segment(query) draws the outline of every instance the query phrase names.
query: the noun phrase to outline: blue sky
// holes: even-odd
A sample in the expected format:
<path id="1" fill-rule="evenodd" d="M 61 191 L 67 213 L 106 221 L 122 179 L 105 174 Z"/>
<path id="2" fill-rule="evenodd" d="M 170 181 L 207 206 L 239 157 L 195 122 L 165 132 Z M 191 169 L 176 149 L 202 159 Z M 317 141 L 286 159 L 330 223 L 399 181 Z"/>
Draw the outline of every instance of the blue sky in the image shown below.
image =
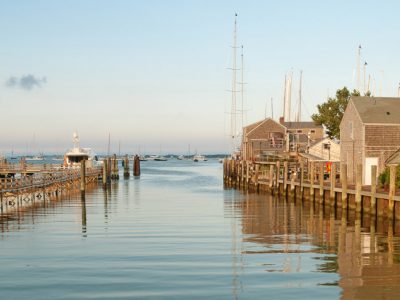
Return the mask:
<path id="1" fill-rule="evenodd" d="M 400 65 L 398 56 L 400 45 L 398 36 L 400 3 L 393 1 L 131 1 L 14 1 L 1 0 L 0 5 L 0 105 L 3 128 L 0 140 L 0 152 L 7 153 L 13 148 L 16 153 L 41 151 L 62 153 L 71 146 L 72 132 L 77 129 L 83 146 L 90 146 L 100 153 L 106 150 L 109 132 L 111 134 L 112 150 L 117 152 L 120 141 L 122 153 L 147 152 L 168 152 L 185 153 L 190 143 L 192 149 L 205 153 L 229 151 L 229 123 L 231 74 L 229 70 L 232 56 L 231 50 L 234 13 L 238 13 L 238 44 L 244 44 L 246 123 L 252 123 L 264 117 L 267 102 L 267 117 L 270 113 L 269 98 L 274 98 L 274 118 L 282 114 L 283 89 L 284 75 L 293 70 L 293 107 L 298 98 L 299 72 L 303 69 L 303 120 L 309 120 L 317 105 L 344 85 L 354 89 L 357 45 L 362 44 L 362 60 L 368 61 L 367 72 L 374 79 L 376 95 L 393 96 L 397 94 Z M 39 83 L 28 89 L 18 84 L 19 80 L 30 73 Z M 10 78 L 15 78 L 17 83 L 10 85 Z"/>

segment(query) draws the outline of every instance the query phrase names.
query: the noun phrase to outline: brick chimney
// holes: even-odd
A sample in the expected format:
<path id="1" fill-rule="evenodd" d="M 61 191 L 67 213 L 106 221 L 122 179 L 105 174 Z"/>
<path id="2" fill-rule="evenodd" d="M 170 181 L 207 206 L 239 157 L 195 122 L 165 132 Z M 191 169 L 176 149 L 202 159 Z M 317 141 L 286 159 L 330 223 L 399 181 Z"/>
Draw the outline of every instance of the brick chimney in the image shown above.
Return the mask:
<path id="1" fill-rule="evenodd" d="M 279 119 L 279 123 L 282 125 L 284 125 L 285 120 L 284 122 L 284 116 L 281 116 Z"/>

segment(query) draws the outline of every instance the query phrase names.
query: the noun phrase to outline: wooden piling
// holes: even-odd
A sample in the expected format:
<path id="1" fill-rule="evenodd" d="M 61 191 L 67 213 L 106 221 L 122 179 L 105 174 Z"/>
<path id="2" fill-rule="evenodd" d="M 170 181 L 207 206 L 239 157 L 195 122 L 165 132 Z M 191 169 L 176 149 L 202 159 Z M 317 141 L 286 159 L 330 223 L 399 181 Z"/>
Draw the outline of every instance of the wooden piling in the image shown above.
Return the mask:
<path id="1" fill-rule="evenodd" d="M 377 167 L 376 165 L 372 165 L 371 168 L 371 187 L 370 206 L 370 213 L 371 215 L 375 215 L 376 213 L 376 188 L 377 180 L 376 182 L 377 176 Z"/>
<path id="2" fill-rule="evenodd" d="M 129 166 L 129 160 L 128 155 L 125 155 L 124 162 L 124 178 L 126 179 L 130 177 Z"/>
<path id="3" fill-rule="evenodd" d="M 107 173 L 108 168 L 108 164 L 107 159 L 104 159 L 103 162 L 103 166 L 102 179 L 103 187 L 107 188 L 107 179 L 108 173 L 107 175 L 108 171 Z"/>
<path id="4" fill-rule="evenodd" d="M 310 168 L 309 172 L 310 176 L 310 200 L 313 201 L 314 201 L 314 171 L 315 167 L 314 166 L 314 162 L 311 162 L 310 164 Z"/>
<path id="5" fill-rule="evenodd" d="M 134 175 L 135 177 L 139 177 L 141 175 L 140 164 L 140 160 L 138 155 L 135 155 L 134 160 Z"/>
<path id="6" fill-rule="evenodd" d="M 274 170 L 274 165 L 271 164 L 269 167 L 270 167 L 269 170 L 269 189 L 271 192 L 273 188 Z"/>
<path id="7" fill-rule="evenodd" d="M 357 164 L 356 171 L 356 192 L 355 196 L 356 212 L 361 212 L 362 208 L 362 198 L 361 194 L 362 182 L 362 164 Z"/>
<path id="8" fill-rule="evenodd" d="M 342 205 L 342 209 L 346 209 L 347 207 L 347 185 L 347 164 L 342 164 L 340 168 L 341 187 L 342 190 L 341 195 Z"/>
<path id="9" fill-rule="evenodd" d="M 258 192 L 259 184 L 259 164 L 256 164 L 255 169 L 255 187 Z"/>
<path id="10" fill-rule="evenodd" d="M 319 172 L 320 170 L 319 179 L 319 203 L 324 203 L 324 163 L 322 162 L 320 162 L 319 167 L 320 165 Z"/>
<path id="11" fill-rule="evenodd" d="M 288 162 L 286 161 L 284 161 L 284 166 L 283 183 L 283 195 L 287 196 L 287 182 L 288 166 Z"/>
<path id="12" fill-rule="evenodd" d="M 80 171 L 80 190 L 83 195 L 85 193 L 86 183 L 86 160 L 82 160 L 81 162 Z"/>
<path id="13" fill-rule="evenodd" d="M 275 185 L 275 189 L 278 195 L 279 193 L 279 187 L 280 171 L 280 161 L 277 161 L 276 164 L 276 172 Z"/>
<path id="14" fill-rule="evenodd" d="M 333 207 L 335 203 L 335 192 L 336 174 L 336 164 L 334 163 L 331 164 L 330 177 L 330 203 Z"/>
<path id="15" fill-rule="evenodd" d="M 300 163 L 300 176 L 299 180 L 300 186 L 300 197 L 302 200 L 304 192 L 304 187 L 303 183 L 304 179 L 304 163 L 302 160 Z"/>
<path id="16" fill-rule="evenodd" d="M 390 175 L 389 193 L 388 208 L 388 216 L 389 218 L 393 218 L 394 204 L 395 187 L 396 175 L 396 166 L 392 165 L 389 167 Z"/>

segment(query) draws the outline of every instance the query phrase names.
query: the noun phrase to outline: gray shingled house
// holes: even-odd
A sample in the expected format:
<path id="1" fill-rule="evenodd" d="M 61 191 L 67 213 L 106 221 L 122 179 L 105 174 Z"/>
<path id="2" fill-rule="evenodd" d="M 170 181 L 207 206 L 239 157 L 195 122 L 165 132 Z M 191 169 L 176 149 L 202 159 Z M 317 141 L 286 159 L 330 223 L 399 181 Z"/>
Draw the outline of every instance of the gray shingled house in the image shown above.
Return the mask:
<path id="1" fill-rule="evenodd" d="M 341 163 L 347 163 L 348 177 L 348 182 L 355 182 L 355 170 L 357 164 L 362 164 L 364 169 L 363 176 L 363 184 L 369 185 L 371 183 L 370 170 L 372 165 L 376 165 L 378 169 L 378 174 L 384 170 L 385 166 L 385 161 L 395 152 L 400 148 L 400 98 L 366 97 L 351 97 L 340 124 L 340 157 Z"/>
<path id="2" fill-rule="evenodd" d="M 242 155 L 245 160 L 260 160 L 263 155 L 282 155 L 285 150 L 286 152 L 286 129 L 287 128 L 270 118 L 265 119 L 249 125 L 243 128 Z"/>

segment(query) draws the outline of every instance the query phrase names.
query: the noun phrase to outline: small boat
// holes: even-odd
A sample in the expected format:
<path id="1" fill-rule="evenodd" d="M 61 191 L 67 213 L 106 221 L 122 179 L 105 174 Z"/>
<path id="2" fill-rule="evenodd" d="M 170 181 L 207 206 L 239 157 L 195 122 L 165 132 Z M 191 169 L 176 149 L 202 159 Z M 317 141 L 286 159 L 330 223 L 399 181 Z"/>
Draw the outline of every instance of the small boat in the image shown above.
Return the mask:
<path id="1" fill-rule="evenodd" d="M 149 160 L 146 156 L 140 155 L 139 158 L 140 161 L 148 161 Z"/>
<path id="2" fill-rule="evenodd" d="M 36 155 L 38 156 L 26 157 L 27 162 L 28 161 L 43 161 L 44 159 L 45 158 L 41 155 Z"/>
<path id="3" fill-rule="evenodd" d="M 203 161 L 207 161 L 207 158 L 204 156 L 199 154 L 195 154 L 197 155 L 194 155 L 193 160 L 195 162 Z"/>
<path id="4" fill-rule="evenodd" d="M 180 155 L 176 158 L 179 160 L 186 160 L 185 156 L 184 155 Z"/>
<path id="5" fill-rule="evenodd" d="M 157 156 L 153 159 L 156 161 L 167 161 L 168 159 L 166 157 L 162 156 Z"/>

